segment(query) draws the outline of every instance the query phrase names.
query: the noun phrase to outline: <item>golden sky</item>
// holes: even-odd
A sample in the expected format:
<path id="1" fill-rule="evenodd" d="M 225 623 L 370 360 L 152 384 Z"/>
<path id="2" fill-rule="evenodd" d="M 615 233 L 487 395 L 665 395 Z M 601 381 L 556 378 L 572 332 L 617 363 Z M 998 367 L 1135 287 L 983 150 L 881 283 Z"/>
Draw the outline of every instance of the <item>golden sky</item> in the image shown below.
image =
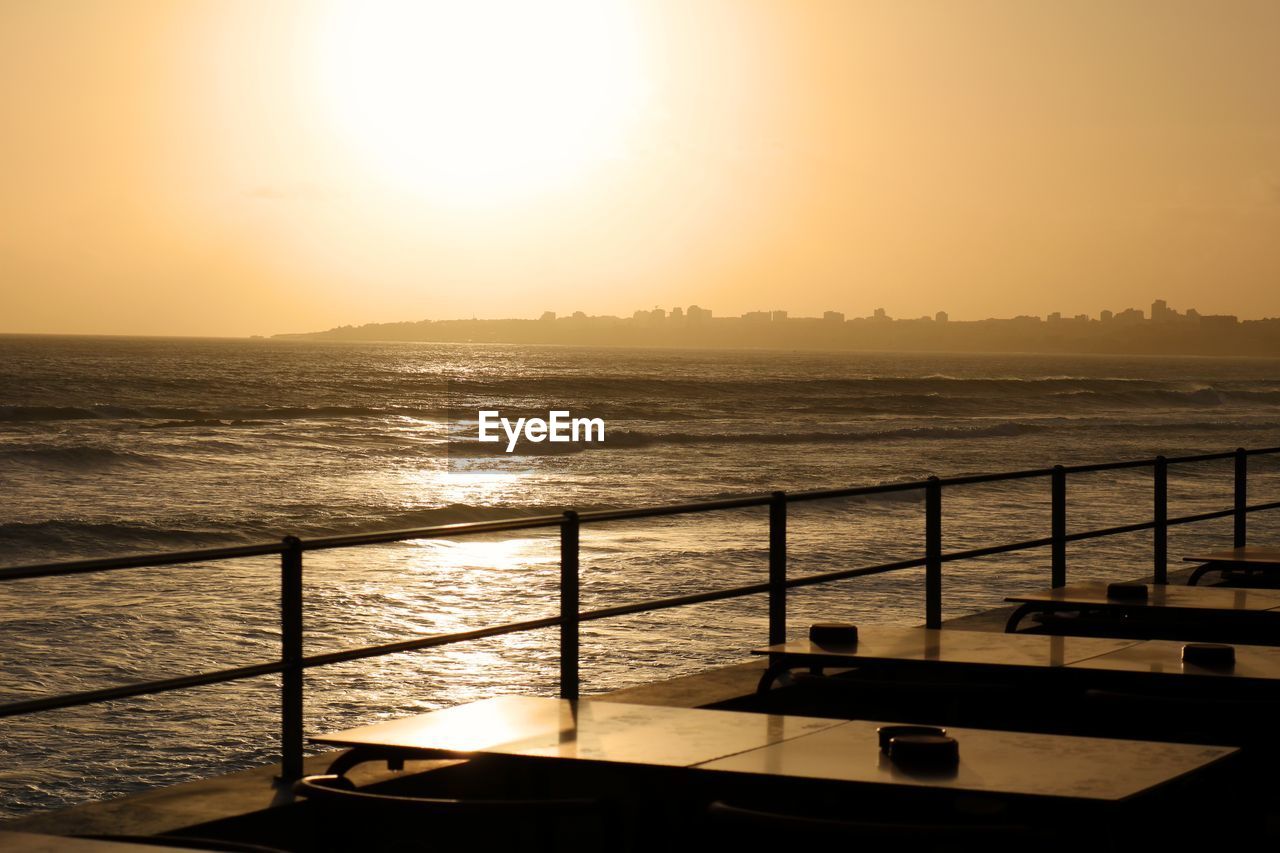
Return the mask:
<path id="1" fill-rule="evenodd" d="M 640 307 L 700 304 L 726 315 L 756 309 L 916 316 L 945 308 L 956 319 L 1143 307 L 1159 296 L 1175 307 L 1256 317 L 1280 314 L 1280 2 L 1256 0 L 576 0 L 430 2 L 203 0 L 0 0 L 0 332 L 258 335 L 417 318 L 533 316 L 545 311 L 627 314 Z"/>

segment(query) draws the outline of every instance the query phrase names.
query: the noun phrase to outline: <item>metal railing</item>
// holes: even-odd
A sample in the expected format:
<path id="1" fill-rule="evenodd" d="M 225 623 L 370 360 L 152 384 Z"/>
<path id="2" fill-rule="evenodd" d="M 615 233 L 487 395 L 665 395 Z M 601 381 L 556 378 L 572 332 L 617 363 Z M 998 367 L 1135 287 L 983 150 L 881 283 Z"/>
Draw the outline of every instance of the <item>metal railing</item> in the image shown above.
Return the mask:
<path id="1" fill-rule="evenodd" d="M 2 718 L 276 674 L 281 674 L 281 778 L 286 781 L 301 777 L 304 757 L 303 674 L 309 668 L 545 628 L 559 627 L 560 696 L 578 698 L 580 629 L 584 622 L 760 594 L 767 594 L 769 644 L 784 642 L 787 634 L 787 596 L 790 589 L 924 566 L 925 626 L 939 628 L 942 621 L 942 564 L 1046 547 L 1051 553 L 1051 584 L 1056 587 L 1066 585 L 1068 543 L 1148 530 L 1153 531 L 1154 582 L 1167 583 L 1168 530 L 1174 526 L 1230 517 L 1234 519 L 1233 546 L 1245 545 L 1248 513 L 1280 508 L 1280 501 L 1248 505 L 1248 457 L 1280 453 L 1280 446 L 1209 454 L 1034 469 L 858 487 L 788 492 L 691 503 L 551 515 L 305 539 L 290 535 L 273 543 L 0 568 L 0 582 L 271 555 L 281 556 L 281 658 L 235 668 L 0 704 Z M 303 553 L 419 539 L 442 538 L 558 527 L 560 535 L 559 614 L 480 628 L 311 655 L 303 653 Z M 580 611 L 580 527 L 585 524 L 701 513 L 753 507 L 768 507 L 768 579 L 759 583 L 584 611 Z M 924 554 L 917 558 L 797 577 L 787 575 L 787 514 L 791 503 L 907 492 L 924 491 Z M 1038 478 L 1050 479 L 1050 537 L 944 553 L 942 546 L 943 488 Z M 1067 532 L 1067 475 L 1143 468 L 1153 470 L 1153 520 L 1072 533 Z M 1168 466 L 1231 459 L 1235 467 L 1232 508 L 1176 517 L 1168 517 Z"/>

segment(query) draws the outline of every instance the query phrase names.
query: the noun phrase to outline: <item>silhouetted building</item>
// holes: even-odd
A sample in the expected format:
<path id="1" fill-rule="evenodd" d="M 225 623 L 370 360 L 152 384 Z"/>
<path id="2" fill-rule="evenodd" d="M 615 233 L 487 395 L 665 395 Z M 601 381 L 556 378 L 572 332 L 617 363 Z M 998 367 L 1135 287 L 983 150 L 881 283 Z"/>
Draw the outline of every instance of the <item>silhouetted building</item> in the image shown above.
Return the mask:
<path id="1" fill-rule="evenodd" d="M 1112 311 L 1108 310 L 1102 310 L 1100 313 L 1099 318 L 1101 322 L 1109 322 L 1113 320 L 1114 316 Z"/>
<path id="2" fill-rule="evenodd" d="M 553 321 L 557 318 L 556 312 L 552 311 L 544 311 L 540 318 L 543 321 Z"/>
<path id="3" fill-rule="evenodd" d="M 885 321 L 893 319 L 888 316 L 884 308 L 876 308 L 873 313 L 873 318 L 877 320 L 883 320 Z"/>
<path id="4" fill-rule="evenodd" d="M 669 316 L 672 321 L 682 321 L 684 318 L 683 308 L 677 307 L 672 308 Z"/>
<path id="5" fill-rule="evenodd" d="M 741 319 L 748 322 L 769 322 L 771 319 L 771 313 L 767 311 L 753 311 L 742 314 Z"/>
<path id="6" fill-rule="evenodd" d="M 825 311 L 823 315 L 823 320 L 827 322 L 843 323 L 845 319 L 845 315 L 841 312 L 833 311 Z"/>
<path id="7" fill-rule="evenodd" d="M 1234 328 L 1238 323 L 1238 318 L 1234 315 L 1205 315 L 1200 317 L 1200 328 L 1205 331 L 1212 332 L 1226 331 Z"/>
<path id="8" fill-rule="evenodd" d="M 691 305 L 687 310 L 687 319 L 691 322 L 709 320 L 712 318 L 712 311 L 709 309 L 703 309 L 696 305 Z"/>
<path id="9" fill-rule="evenodd" d="M 1158 299 L 1152 303 L 1150 316 L 1152 321 L 1161 322 L 1171 319 L 1176 316 L 1177 312 L 1169 310 L 1166 300 Z"/>
<path id="10" fill-rule="evenodd" d="M 1047 318 L 1048 322 L 1059 322 L 1062 320 L 1062 316 L 1060 312 L 1055 311 L 1049 314 Z"/>
<path id="11" fill-rule="evenodd" d="M 784 321 L 788 319 L 788 312 L 784 310 L 775 310 L 771 312 L 771 321 L 776 322 Z"/>
<path id="12" fill-rule="evenodd" d="M 940 323 L 944 323 L 949 321 L 949 314 L 945 311 L 938 311 L 934 316 L 935 321 Z"/>

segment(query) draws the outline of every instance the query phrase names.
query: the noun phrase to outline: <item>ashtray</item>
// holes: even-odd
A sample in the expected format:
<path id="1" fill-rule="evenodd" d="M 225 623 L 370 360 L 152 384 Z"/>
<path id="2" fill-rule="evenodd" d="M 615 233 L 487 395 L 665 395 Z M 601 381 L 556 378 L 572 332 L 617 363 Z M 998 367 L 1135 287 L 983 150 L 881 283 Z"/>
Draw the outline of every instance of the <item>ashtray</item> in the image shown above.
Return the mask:
<path id="1" fill-rule="evenodd" d="M 953 738 L 941 735 L 902 735 L 890 738 L 888 754 L 891 760 L 901 765 L 922 768 L 937 768 L 952 767 L 959 762 L 958 742 Z"/>
<path id="2" fill-rule="evenodd" d="M 1205 667 L 1232 667 L 1235 662 L 1235 649 L 1232 645 L 1205 643 L 1189 643 L 1182 646 L 1181 661 Z"/>
<path id="3" fill-rule="evenodd" d="M 826 622 L 812 624 L 809 629 L 809 638 L 811 642 L 820 645 L 856 645 L 858 641 L 858 630 L 856 625 L 847 623 Z"/>
<path id="4" fill-rule="evenodd" d="M 888 725 L 877 728 L 880 751 L 888 752 L 891 740 L 896 737 L 922 735 L 927 736 L 946 737 L 946 728 L 920 725 Z"/>
<path id="5" fill-rule="evenodd" d="M 1124 583 L 1112 583 L 1107 586 L 1107 599 L 1134 600 L 1144 600 L 1148 598 L 1149 591 L 1146 584 Z"/>

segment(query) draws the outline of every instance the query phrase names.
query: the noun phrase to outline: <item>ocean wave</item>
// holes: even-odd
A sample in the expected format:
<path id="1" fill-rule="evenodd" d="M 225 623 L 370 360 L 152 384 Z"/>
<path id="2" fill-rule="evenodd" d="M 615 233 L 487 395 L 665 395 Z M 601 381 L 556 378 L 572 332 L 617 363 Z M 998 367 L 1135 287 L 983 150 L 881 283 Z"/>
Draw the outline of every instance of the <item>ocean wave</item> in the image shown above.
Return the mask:
<path id="1" fill-rule="evenodd" d="M 774 445 L 844 443 L 856 443 L 903 439 L 934 439 L 949 440 L 1013 436 L 1050 429 L 1049 425 L 1017 422 L 1004 422 L 992 425 L 962 426 L 909 427 L 885 430 L 855 431 L 806 431 L 777 433 L 757 432 L 735 433 L 672 433 L 655 435 L 641 432 L 618 431 L 606 436 L 606 444 L 625 447 L 631 446 L 642 447 L 657 443 L 682 445 L 693 444 L 733 444 L 738 443 Z"/>
<path id="2" fill-rule="evenodd" d="M 166 460 L 143 453 L 91 446 L 37 446 L 29 447 L 0 449 L 0 465 L 5 464 L 46 470 L 52 469 L 88 472 L 121 467 L 151 467 L 165 464 Z"/>
<path id="3" fill-rule="evenodd" d="M 26 406 L 9 405 L 0 407 L 0 421 L 17 423 L 72 420 L 165 420 L 171 426 L 245 425 L 255 420 L 261 422 L 308 419 L 367 418 L 405 417 L 436 418 L 441 416 L 441 410 L 409 406 L 351 406 L 329 405 L 305 406 L 233 406 L 211 410 L 180 407 L 135 407 L 111 405 L 98 405 L 82 407 Z"/>
<path id="4" fill-rule="evenodd" d="M 765 399 L 772 409 L 840 413 L 939 413 L 947 411 L 964 414 L 1042 412 L 1068 407 L 1097 408 L 1280 407 L 1280 390 L 1274 381 L 1232 382 L 1218 385 L 1190 380 L 1171 380 L 1059 377 L 1032 379 L 996 378 L 966 379 L 936 376 L 916 378 L 776 378 L 733 380 L 537 377 L 519 380 L 484 380 L 450 383 L 450 402 L 455 408 L 493 406 L 528 408 L 528 402 L 589 410 L 594 415 L 617 418 L 642 417 L 647 420 L 679 420 L 710 407 L 736 412 Z"/>
<path id="5" fill-rule="evenodd" d="M 282 406 L 250 403 L 201 407 L 100 404 L 85 406 L 0 405 L 0 423 L 33 423 L 82 420 L 151 422 L 141 426 L 167 429 L 244 427 L 303 420 L 396 419 L 443 420 L 451 409 L 457 416 L 473 416 L 478 408 L 499 408 L 506 412 L 572 408 L 615 420 L 637 418 L 653 421 L 690 420 L 717 408 L 732 413 L 766 399 L 774 408 L 819 413 L 953 413 L 966 414 L 1037 412 L 1067 408 L 1141 408 L 1280 407 L 1280 389 L 1274 381 L 1210 383 L 1182 380 L 1057 377 L 1035 378 L 960 378 L 937 375 L 922 377 L 790 378 L 783 377 L 705 380 L 696 378 L 599 378 L 564 376 L 454 381 L 423 396 L 423 389 L 387 389 L 388 398 L 401 402 L 384 405 L 362 399 L 359 404 Z"/>
<path id="6" fill-rule="evenodd" d="M 1022 394 L 1054 391 L 1063 388 L 1100 391 L 1140 388 L 1179 390 L 1187 387 L 1188 382 L 1137 378 L 1098 378 L 1063 376 L 1031 378 L 1005 377 L 958 377 L 935 374 L 921 377 L 899 376 L 836 377 L 746 376 L 740 379 L 704 379 L 696 377 L 660 377 L 538 376 L 507 379 L 470 379 L 450 381 L 447 386 L 451 393 L 483 396 L 517 394 L 536 397 L 548 391 L 561 390 L 582 395 L 627 388 L 637 393 L 684 394 L 709 392 L 729 395 L 758 393 L 762 387 L 802 390 L 805 395 L 824 392 L 923 393 L 951 394 L 969 389 L 984 391 L 1000 390 Z"/>
<path id="7" fill-rule="evenodd" d="M 221 546 L 255 541 L 252 530 L 231 528 L 221 529 L 192 529 L 170 528 L 139 522 L 93 522 L 70 520 L 49 520 L 38 522 L 17 522 L 0 524 L 0 540 L 5 543 L 7 552 L 12 549 L 27 552 L 43 546 L 57 554 L 114 556 L 126 552 L 146 552 L 159 549 L 188 549 Z"/>
<path id="8" fill-rule="evenodd" d="M 454 524 L 562 514 L 568 507 L 552 506 L 489 506 L 452 504 L 438 507 L 381 512 L 372 507 L 346 513 L 330 509 L 327 514 L 299 514 L 304 519 L 290 525 L 262 519 L 251 523 L 241 519 L 211 520 L 187 527 L 170 527 L 143 522 L 58 520 L 0 523 L 0 540 L 4 545 L 0 558 L 4 562 L 69 559 L 171 550 L 187 550 L 279 541 L 286 534 L 307 538 L 412 529 Z M 576 507 L 580 511 L 613 508 L 604 506 Z"/>

